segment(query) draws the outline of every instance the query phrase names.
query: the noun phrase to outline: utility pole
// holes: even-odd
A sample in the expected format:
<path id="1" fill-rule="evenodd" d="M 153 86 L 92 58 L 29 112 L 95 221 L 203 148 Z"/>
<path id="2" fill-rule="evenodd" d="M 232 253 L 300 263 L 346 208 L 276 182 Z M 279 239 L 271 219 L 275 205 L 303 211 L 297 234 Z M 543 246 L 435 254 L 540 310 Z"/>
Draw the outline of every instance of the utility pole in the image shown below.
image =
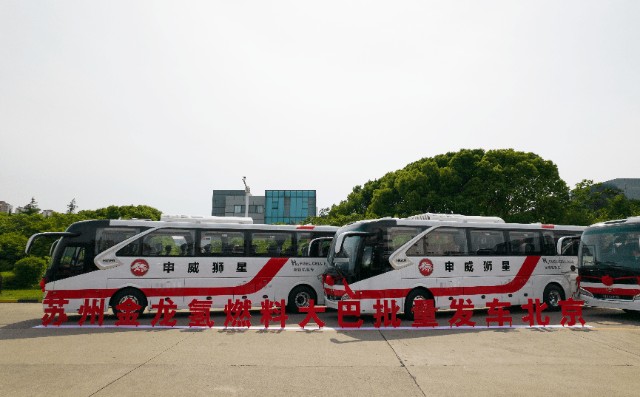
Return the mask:
<path id="1" fill-rule="evenodd" d="M 246 217 L 250 216 L 248 215 L 249 209 L 248 211 L 249 203 L 249 196 L 251 195 L 249 186 L 246 183 L 246 176 L 243 176 L 242 180 L 245 187 L 245 217 Z"/>

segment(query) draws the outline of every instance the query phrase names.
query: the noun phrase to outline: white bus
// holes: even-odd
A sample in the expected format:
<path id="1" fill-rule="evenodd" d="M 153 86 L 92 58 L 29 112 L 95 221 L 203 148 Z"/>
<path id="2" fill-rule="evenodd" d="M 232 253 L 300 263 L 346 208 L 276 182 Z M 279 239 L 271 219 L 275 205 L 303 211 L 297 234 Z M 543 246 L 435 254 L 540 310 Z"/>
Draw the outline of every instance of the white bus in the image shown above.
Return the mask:
<path id="1" fill-rule="evenodd" d="M 38 238 L 47 237 L 59 238 L 52 247 L 51 261 L 41 284 L 46 298 L 59 298 L 70 301 L 65 307 L 65 312 L 76 312 L 86 299 L 105 299 L 105 309 L 116 306 L 130 298 L 141 307 L 140 312 L 168 297 L 182 310 L 194 299 L 213 300 L 213 308 L 223 308 L 228 299 L 251 300 L 253 306 L 258 307 L 266 299 L 274 301 L 286 300 L 288 312 L 307 306 L 312 298 L 318 305 L 323 303 L 321 276 L 325 270 L 327 254 L 331 240 L 337 228 L 329 226 L 289 226 L 248 224 L 251 218 L 194 218 L 174 217 L 159 221 L 137 220 L 93 220 L 74 223 L 65 232 L 36 234 L 30 238 L 26 249 L 27 253 Z"/>
<path id="2" fill-rule="evenodd" d="M 580 298 L 589 306 L 622 309 L 628 311 L 640 311 L 640 217 L 632 217 L 627 219 L 611 221 L 596 224 L 587 228 L 582 235 L 580 243 L 579 262 L 579 286 Z"/>
<path id="3" fill-rule="evenodd" d="M 527 304 L 528 300 L 538 298 L 546 303 L 551 310 L 558 310 L 560 301 L 570 297 L 576 292 L 577 249 L 572 253 L 557 256 L 559 239 L 565 236 L 580 235 L 584 227 L 537 224 L 509 224 L 496 217 L 473 217 L 458 215 L 426 214 L 405 219 L 387 218 L 357 222 L 343 227 L 336 232 L 328 258 L 329 266 L 324 278 L 325 306 L 337 309 L 339 300 L 359 300 L 362 313 L 372 312 L 377 299 L 394 299 L 407 317 L 412 317 L 413 302 L 418 299 L 433 300 L 435 308 L 448 309 L 454 299 L 470 299 L 475 308 L 482 308 L 495 299 L 515 305 Z"/>

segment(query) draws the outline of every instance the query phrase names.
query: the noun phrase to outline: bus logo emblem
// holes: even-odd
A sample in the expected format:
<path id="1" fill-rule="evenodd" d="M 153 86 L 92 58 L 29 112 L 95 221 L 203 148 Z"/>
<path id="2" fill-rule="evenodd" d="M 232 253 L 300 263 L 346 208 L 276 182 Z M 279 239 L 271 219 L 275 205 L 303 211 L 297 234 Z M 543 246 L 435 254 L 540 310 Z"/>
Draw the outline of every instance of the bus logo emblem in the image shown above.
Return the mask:
<path id="1" fill-rule="evenodd" d="M 144 276 L 148 271 L 149 270 L 149 266 L 148 262 L 143 259 L 137 259 L 131 263 L 131 273 L 136 276 L 141 277 L 139 276 Z"/>
<path id="2" fill-rule="evenodd" d="M 423 276 L 428 276 L 432 274 L 434 269 L 434 266 L 432 262 L 428 259 L 424 259 L 420 261 L 418 268 L 420 272 Z"/>

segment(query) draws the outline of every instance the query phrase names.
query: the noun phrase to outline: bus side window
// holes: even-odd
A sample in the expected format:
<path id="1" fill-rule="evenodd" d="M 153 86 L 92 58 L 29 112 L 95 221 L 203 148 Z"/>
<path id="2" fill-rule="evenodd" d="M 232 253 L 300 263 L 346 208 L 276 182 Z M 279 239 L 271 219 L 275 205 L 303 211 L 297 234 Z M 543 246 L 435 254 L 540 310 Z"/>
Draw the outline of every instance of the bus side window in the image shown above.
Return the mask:
<path id="1" fill-rule="evenodd" d="M 498 230 L 485 230 L 476 229 L 470 230 L 469 234 L 471 239 L 471 248 L 472 252 L 481 255 L 504 254 L 506 244 L 503 232 Z"/>
<path id="2" fill-rule="evenodd" d="M 197 251 L 199 256 L 236 256 L 244 253 L 244 233 L 235 231 L 218 231 L 208 230 L 200 232 L 200 237 Z"/>
<path id="3" fill-rule="evenodd" d="M 538 231 L 524 230 L 509 230 L 508 232 L 509 240 L 508 238 L 509 253 L 516 255 L 529 255 L 542 253 L 541 250 L 540 235 Z"/>
<path id="4" fill-rule="evenodd" d="M 330 240 L 326 240 L 321 243 L 320 252 L 320 257 L 324 257 L 325 258 L 328 256 L 331 242 Z"/>
<path id="5" fill-rule="evenodd" d="M 552 233 L 548 231 L 544 231 L 543 234 L 543 242 L 542 240 L 543 247 L 542 251 L 543 255 L 556 255 L 556 247 L 554 242 L 554 238 Z"/>
<path id="6" fill-rule="evenodd" d="M 132 237 L 139 233 L 140 230 L 135 228 L 123 228 L 108 227 L 97 229 L 94 252 L 96 253 L 100 253 L 127 239 Z M 132 255 L 137 255 L 137 247 L 133 246 L 130 246 L 128 251 Z"/>

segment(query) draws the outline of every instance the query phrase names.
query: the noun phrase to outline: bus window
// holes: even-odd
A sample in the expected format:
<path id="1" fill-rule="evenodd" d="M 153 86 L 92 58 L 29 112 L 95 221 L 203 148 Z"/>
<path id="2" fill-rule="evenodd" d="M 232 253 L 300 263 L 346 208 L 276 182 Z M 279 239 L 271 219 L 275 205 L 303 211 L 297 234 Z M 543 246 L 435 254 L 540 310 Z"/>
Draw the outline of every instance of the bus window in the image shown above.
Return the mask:
<path id="1" fill-rule="evenodd" d="M 226 256 L 241 255 L 245 253 L 244 244 L 244 233 L 240 232 L 222 231 L 204 231 L 201 233 L 199 250 L 201 256 Z"/>
<path id="2" fill-rule="evenodd" d="M 300 257 L 312 256 L 309 250 L 312 237 L 311 233 L 305 232 L 297 233 L 296 238 L 297 236 L 297 256 Z M 317 254 L 317 249 L 312 253 Z M 314 257 L 318 255 L 313 255 Z"/>
<path id="3" fill-rule="evenodd" d="M 520 230 L 516 231 L 512 230 L 507 232 L 508 234 L 508 245 L 511 254 L 518 255 L 526 255 L 541 254 L 540 234 L 536 231 Z"/>
<path id="4" fill-rule="evenodd" d="M 429 233 L 428 233 L 413 246 L 407 250 L 407 256 L 426 256 L 430 255 L 437 256 L 445 256 L 468 255 L 467 241 L 465 229 L 461 228 L 439 228 Z"/>
<path id="5" fill-rule="evenodd" d="M 553 232 L 549 231 L 543 231 L 542 250 L 543 255 L 555 255 L 557 254 L 556 250 L 556 246 Z M 577 255 L 577 252 L 574 254 Z"/>
<path id="6" fill-rule="evenodd" d="M 488 230 L 472 229 L 469 233 L 471 241 L 471 252 L 480 255 L 504 254 L 506 251 L 506 245 L 503 232 L 499 230 Z"/>
<path id="7" fill-rule="evenodd" d="M 130 228 L 99 228 L 96 230 L 95 251 L 96 254 L 100 253 L 125 240 L 134 236 L 140 232 L 140 229 Z M 130 254 L 135 255 L 137 248 Z M 130 247 L 130 249 L 134 249 L 134 247 Z"/>
<path id="8" fill-rule="evenodd" d="M 143 256 L 192 256 L 194 245 L 194 231 L 190 230 L 172 229 L 159 229 L 148 234 L 142 237 Z"/>
<path id="9" fill-rule="evenodd" d="M 419 233 L 420 229 L 416 228 L 402 227 L 390 227 L 387 233 L 386 248 L 389 253 L 393 252 L 405 244 Z"/>
<path id="10" fill-rule="evenodd" d="M 252 254 L 259 256 L 268 256 L 272 257 L 283 256 L 290 256 L 294 253 L 293 248 L 293 243 L 292 234 L 288 233 L 251 233 L 251 240 Z"/>

